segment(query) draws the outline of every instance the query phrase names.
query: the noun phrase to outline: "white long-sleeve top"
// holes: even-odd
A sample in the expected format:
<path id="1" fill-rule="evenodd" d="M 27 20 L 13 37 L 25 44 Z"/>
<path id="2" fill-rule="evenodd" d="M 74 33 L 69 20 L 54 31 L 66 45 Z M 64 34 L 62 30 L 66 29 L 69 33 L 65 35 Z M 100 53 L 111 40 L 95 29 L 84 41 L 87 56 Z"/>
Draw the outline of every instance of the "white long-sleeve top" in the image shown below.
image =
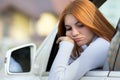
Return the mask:
<path id="1" fill-rule="evenodd" d="M 75 45 L 69 42 L 65 41 L 60 42 L 59 49 L 56 57 L 51 68 L 48 80 L 78 80 L 90 70 L 100 67 L 102 67 L 103 66 L 105 61 L 107 57 L 107 54 L 110 43 L 104 39 L 102 38 L 98 38 L 96 39 L 86 48 L 85 49 L 77 59 L 70 64 L 68 63 L 70 58 L 71 52 L 72 54 L 72 50 L 74 46 Z"/>
<path id="2" fill-rule="evenodd" d="M 10 72 L 23 72 L 21 65 L 16 61 L 15 60 L 13 57 L 10 57 Z"/>

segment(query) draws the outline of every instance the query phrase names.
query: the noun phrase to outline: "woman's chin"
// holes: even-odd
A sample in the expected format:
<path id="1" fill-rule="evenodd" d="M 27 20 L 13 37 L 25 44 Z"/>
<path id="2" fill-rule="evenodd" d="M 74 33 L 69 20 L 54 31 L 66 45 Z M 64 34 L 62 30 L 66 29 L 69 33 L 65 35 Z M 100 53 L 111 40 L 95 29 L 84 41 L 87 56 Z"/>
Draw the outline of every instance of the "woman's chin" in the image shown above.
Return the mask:
<path id="1" fill-rule="evenodd" d="M 77 43 L 78 46 L 82 46 L 86 44 L 83 43 Z"/>

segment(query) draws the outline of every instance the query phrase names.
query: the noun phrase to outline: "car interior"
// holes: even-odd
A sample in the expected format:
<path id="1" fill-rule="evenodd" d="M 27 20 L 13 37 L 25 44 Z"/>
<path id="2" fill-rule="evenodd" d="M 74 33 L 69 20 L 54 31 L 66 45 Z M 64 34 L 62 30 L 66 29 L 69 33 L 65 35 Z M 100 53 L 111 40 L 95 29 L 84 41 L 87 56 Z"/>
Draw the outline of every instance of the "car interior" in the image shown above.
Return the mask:
<path id="1" fill-rule="evenodd" d="M 120 19 L 119 19 L 116 29 L 116 31 L 114 37 L 112 39 L 110 47 L 108 54 L 109 54 L 108 58 L 109 68 L 110 71 L 120 71 L 120 64 L 119 66 L 120 60 Z"/>

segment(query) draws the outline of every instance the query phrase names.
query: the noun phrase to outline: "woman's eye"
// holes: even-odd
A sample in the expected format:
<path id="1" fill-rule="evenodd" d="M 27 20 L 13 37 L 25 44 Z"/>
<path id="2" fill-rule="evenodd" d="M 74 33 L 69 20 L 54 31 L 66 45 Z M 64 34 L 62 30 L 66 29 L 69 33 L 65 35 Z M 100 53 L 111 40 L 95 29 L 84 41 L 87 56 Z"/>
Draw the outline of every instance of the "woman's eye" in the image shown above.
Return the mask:
<path id="1" fill-rule="evenodd" d="M 66 28 L 66 32 L 67 31 L 71 30 L 71 28 Z"/>
<path id="2" fill-rule="evenodd" d="M 85 26 L 81 24 L 80 25 L 76 25 L 81 28 Z"/>
<path id="3" fill-rule="evenodd" d="M 68 31 L 72 29 L 71 26 L 66 25 L 65 27 L 67 32 Z"/>

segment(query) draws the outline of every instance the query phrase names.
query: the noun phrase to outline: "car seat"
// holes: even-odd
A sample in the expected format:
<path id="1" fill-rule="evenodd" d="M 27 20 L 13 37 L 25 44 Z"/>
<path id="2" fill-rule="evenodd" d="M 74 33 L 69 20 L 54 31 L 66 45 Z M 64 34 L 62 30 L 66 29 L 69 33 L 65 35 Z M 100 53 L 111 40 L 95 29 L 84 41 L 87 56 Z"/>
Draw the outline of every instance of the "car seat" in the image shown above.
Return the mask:
<path id="1" fill-rule="evenodd" d="M 117 71 L 119 71 L 120 69 L 120 19 L 119 19 L 116 29 L 116 30 L 115 34 L 111 41 L 110 47 L 108 53 L 108 57 L 107 62 L 106 62 L 104 67 L 103 70 Z"/>

